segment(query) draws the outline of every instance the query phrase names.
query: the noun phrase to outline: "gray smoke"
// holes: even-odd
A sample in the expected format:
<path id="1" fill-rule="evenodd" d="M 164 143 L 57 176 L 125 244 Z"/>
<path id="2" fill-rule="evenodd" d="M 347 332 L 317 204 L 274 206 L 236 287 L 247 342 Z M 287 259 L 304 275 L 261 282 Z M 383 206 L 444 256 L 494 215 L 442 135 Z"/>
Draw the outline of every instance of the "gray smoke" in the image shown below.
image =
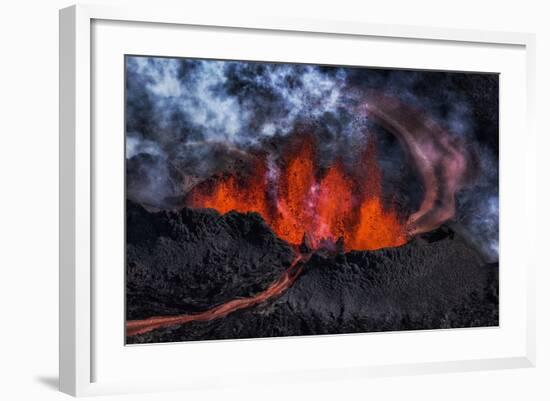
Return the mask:
<path id="1" fill-rule="evenodd" d="M 239 163 L 259 151 L 268 152 L 270 163 L 277 163 L 278 148 L 272 145 L 302 127 L 317 138 L 321 160 L 327 164 L 337 156 L 351 162 L 365 142 L 366 136 L 381 131 L 364 116 L 356 113 L 357 105 L 362 102 L 365 90 L 373 88 L 398 97 L 403 101 L 423 110 L 454 134 L 465 138 L 469 151 L 479 155 L 480 164 L 479 173 L 459 195 L 456 220 L 460 221 L 492 259 L 498 258 L 498 153 L 494 144 L 484 144 L 485 138 L 498 135 L 498 125 L 489 127 L 484 133 L 488 121 L 498 120 L 498 111 L 484 106 L 484 95 L 493 84 L 490 76 L 414 71 L 399 71 L 315 66 L 309 65 L 144 57 L 126 57 L 126 149 L 128 180 L 128 197 L 157 208 L 174 207 L 196 183 L 222 171 L 239 168 Z M 409 172 L 404 172 L 403 153 L 398 144 L 382 140 L 381 157 L 385 176 L 392 182 L 403 180 Z M 485 115 L 479 116 L 479 109 L 488 110 Z"/>

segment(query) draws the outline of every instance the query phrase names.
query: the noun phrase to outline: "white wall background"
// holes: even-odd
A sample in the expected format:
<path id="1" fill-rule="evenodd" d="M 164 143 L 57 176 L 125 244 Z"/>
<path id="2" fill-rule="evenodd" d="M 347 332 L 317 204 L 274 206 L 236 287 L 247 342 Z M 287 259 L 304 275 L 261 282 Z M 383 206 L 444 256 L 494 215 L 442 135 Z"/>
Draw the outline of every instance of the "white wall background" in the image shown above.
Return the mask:
<path id="1" fill-rule="evenodd" d="M 58 184 L 58 9 L 73 3 L 69 0 L 2 1 L 0 20 L 0 180 L 0 398 L 7 400 L 55 400 L 67 397 L 57 392 Z M 150 3 L 158 7 L 165 5 L 191 6 L 219 13 L 254 10 L 258 13 L 347 20 L 364 20 L 369 22 L 531 32 L 537 33 L 537 124 L 539 147 L 538 233 L 524 233 L 539 242 L 540 260 L 537 273 L 538 365 L 531 369 L 375 379 L 369 379 L 359 383 L 343 382 L 289 386 L 282 388 L 255 388 L 190 394 L 172 393 L 119 397 L 133 400 L 204 399 L 275 400 L 288 399 L 347 400 L 355 399 L 492 400 L 550 400 L 550 315 L 547 311 L 550 301 L 546 285 L 550 280 L 549 267 L 543 250 L 549 237 L 548 189 L 546 184 L 549 180 L 548 133 L 544 129 L 549 107 L 550 37 L 549 11 L 545 9 L 546 2 L 525 0 L 512 2 L 471 0 L 449 1 L 436 0 L 324 1 L 273 0 L 269 1 L 180 1 L 98 0 L 94 2 L 115 4 Z"/>

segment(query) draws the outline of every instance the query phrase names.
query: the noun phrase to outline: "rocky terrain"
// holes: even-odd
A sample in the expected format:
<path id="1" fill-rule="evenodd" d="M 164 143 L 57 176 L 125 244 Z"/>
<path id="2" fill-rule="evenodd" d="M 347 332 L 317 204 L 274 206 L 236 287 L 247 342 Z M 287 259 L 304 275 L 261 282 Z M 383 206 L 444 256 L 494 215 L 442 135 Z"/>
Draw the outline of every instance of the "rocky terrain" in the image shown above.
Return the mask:
<path id="1" fill-rule="evenodd" d="M 239 310 L 222 318 L 201 322 L 192 322 L 127 337 L 128 344 L 200 340 L 245 338 L 467 327 L 498 326 L 498 264 L 488 264 L 474 247 L 454 229 L 445 225 L 434 231 L 418 236 L 403 246 L 372 251 L 333 252 L 317 250 L 303 267 L 303 271 L 291 287 L 281 295 L 252 308 Z M 176 212 L 149 212 L 140 205 L 127 201 L 126 299 L 128 320 L 146 319 L 150 317 L 198 313 L 236 298 L 249 297 L 264 290 L 280 276 L 293 260 L 296 250 L 276 237 L 258 214 L 230 212 L 222 216 L 217 212 L 209 209 L 195 210 L 184 208 Z"/>

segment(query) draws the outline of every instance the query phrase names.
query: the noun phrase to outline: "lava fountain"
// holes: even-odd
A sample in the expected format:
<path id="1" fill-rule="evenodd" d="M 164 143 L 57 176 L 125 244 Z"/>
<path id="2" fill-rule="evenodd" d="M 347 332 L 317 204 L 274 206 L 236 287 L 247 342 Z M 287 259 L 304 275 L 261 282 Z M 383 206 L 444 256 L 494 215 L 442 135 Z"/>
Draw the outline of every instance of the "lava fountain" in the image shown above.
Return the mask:
<path id="1" fill-rule="evenodd" d="M 316 145 L 312 137 L 306 135 L 294 142 L 291 150 L 285 153 L 286 157 L 284 164 L 276 167 L 270 166 L 265 157 L 257 157 L 251 168 L 252 173 L 244 177 L 228 173 L 213 178 L 195 187 L 189 197 L 189 206 L 196 208 L 212 208 L 223 214 L 231 211 L 259 213 L 278 236 L 291 244 L 300 244 L 305 238 L 313 248 L 343 240 L 345 250 L 371 250 L 402 245 L 407 241 L 404 219 L 389 205 L 385 205 L 382 196 L 382 175 L 376 159 L 376 149 L 374 141 L 369 141 L 361 157 L 362 175 L 347 171 L 342 161 L 338 159 L 327 168 L 321 169 L 317 164 Z"/>

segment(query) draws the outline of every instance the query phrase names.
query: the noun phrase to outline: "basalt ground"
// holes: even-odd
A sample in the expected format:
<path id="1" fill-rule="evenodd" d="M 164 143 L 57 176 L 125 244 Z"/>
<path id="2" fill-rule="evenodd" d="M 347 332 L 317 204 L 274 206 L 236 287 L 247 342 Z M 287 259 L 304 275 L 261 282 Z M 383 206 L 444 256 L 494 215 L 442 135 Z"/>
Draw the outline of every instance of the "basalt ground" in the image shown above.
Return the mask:
<path id="1" fill-rule="evenodd" d="M 293 285 L 280 295 L 253 307 L 239 310 L 221 318 L 166 327 L 126 338 L 128 344 L 309 335 L 494 326 L 499 325 L 498 263 L 486 263 L 476 247 L 459 234 L 461 230 L 449 225 L 443 225 L 437 230 L 417 236 L 402 246 L 369 251 L 344 251 L 320 249 L 313 252 Z M 250 297 L 263 291 L 283 274 L 294 258 L 298 249 L 278 238 L 258 214 L 230 212 L 222 215 L 213 210 L 184 208 L 178 211 L 150 212 L 138 204 L 127 202 L 126 320 L 138 320 L 152 317 L 198 313 L 235 299 Z"/>

